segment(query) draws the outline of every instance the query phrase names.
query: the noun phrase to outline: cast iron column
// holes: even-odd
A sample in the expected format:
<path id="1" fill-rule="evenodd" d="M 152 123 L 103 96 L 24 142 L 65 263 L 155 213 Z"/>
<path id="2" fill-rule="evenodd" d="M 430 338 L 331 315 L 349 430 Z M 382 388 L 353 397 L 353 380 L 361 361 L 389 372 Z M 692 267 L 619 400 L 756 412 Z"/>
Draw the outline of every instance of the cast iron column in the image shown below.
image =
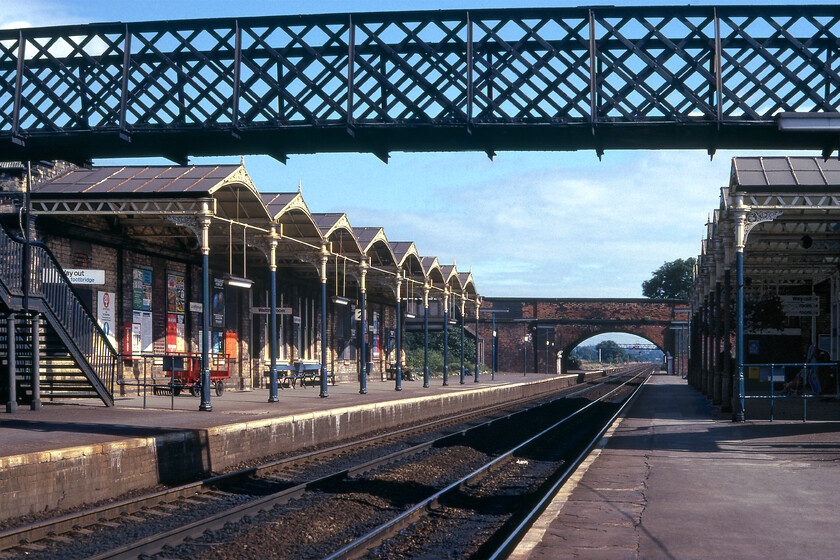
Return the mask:
<path id="1" fill-rule="evenodd" d="M 492 313 L 492 344 L 491 367 L 491 380 L 494 380 L 495 376 L 496 366 L 497 340 L 497 335 L 495 319 L 495 313 Z"/>
<path id="2" fill-rule="evenodd" d="M 724 268 L 723 296 L 723 305 L 724 319 L 723 332 L 723 372 L 722 383 L 722 410 L 727 411 L 732 411 L 732 379 L 731 356 L 731 339 L 730 335 L 731 329 L 731 272 L 729 268 Z"/>
<path id="3" fill-rule="evenodd" d="M 721 306 L 722 302 L 721 287 L 721 282 L 717 281 L 715 288 L 714 334 L 714 350 L 713 357 L 714 369 L 713 404 L 718 405 L 721 403 L 722 395 L 722 362 L 720 352 L 722 314 Z"/>
<path id="4" fill-rule="evenodd" d="M 733 422 L 743 422 L 745 418 L 744 378 L 743 374 L 744 360 L 744 271 L 745 225 L 745 211 L 743 207 L 743 198 L 740 194 L 736 199 L 736 312 L 737 377 L 736 384 Z"/>
<path id="5" fill-rule="evenodd" d="M 16 331 L 14 314 L 10 313 L 7 317 L 7 347 L 8 351 L 7 362 L 7 374 L 8 388 L 6 408 L 6 413 L 13 413 L 17 412 L 16 379 L 16 346 L 15 342 Z"/>
<path id="6" fill-rule="evenodd" d="M 268 402 L 278 402 L 277 357 L 277 335 L 276 296 L 276 251 L 277 243 L 275 227 L 272 225 L 270 230 L 271 238 L 269 242 L 269 261 L 270 303 L 270 309 L 269 313 L 270 321 L 270 389 Z"/>
<path id="7" fill-rule="evenodd" d="M 427 389 L 430 385 L 429 358 L 429 295 L 430 287 L 427 281 L 424 286 L 424 382 L 423 387 Z"/>
<path id="8" fill-rule="evenodd" d="M 32 325 L 32 346 L 33 350 L 32 359 L 32 400 L 30 404 L 31 410 L 40 410 L 42 406 L 41 400 L 40 377 L 40 316 L 37 312 L 32 314 L 31 327 Z"/>
<path id="9" fill-rule="evenodd" d="M 402 381 L 401 342 L 402 317 L 401 302 L 401 284 L 402 280 L 401 271 L 397 273 L 396 280 L 396 358 L 395 391 L 402 391 Z"/>
<path id="10" fill-rule="evenodd" d="M 202 312 L 203 326 L 202 339 L 201 396 L 199 411 L 212 411 L 212 405 L 210 401 L 210 371 L 209 367 L 211 338 L 210 333 L 210 316 L 211 312 L 209 258 L 209 229 L 211 220 L 209 214 L 209 205 L 205 202 L 203 206 L 204 215 L 200 216 L 201 232 L 202 274 Z"/>
<path id="11" fill-rule="evenodd" d="M 448 357 L 448 320 L 449 298 L 449 290 L 447 286 L 444 290 L 444 313 L 443 318 L 444 340 L 443 350 L 444 354 L 443 361 L 443 386 L 449 386 Z"/>
<path id="12" fill-rule="evenodd" d="M 327 264 L 329 256 L 329 252 L 326 241 L 323 241 L 321 247 L 321 268 L 320 272 L 321 288 L 321 342 L 320 397 L 324 398 L 328 397 L 327 372 L 326 373 L 327 363 Z"/>
<path id="13" fill-rule="evenodd" d="M 367 394 L 367 380 L 366 339 L 367 335 L 366 310 L 366 276 L 369 265 L 366 258 L 362 258 L 360 265 L 360 278 L 361 308 L 360 312 L 361 318 L 361 329 L 362 333 L 361 340 L 361 363 L 360 386 L 360 394 Z"/>
<path id="14" fill-rule="evenodd" d="M 475 375 L 474 382 L 479 383 L 479 323 L 480 301 L 478 295 L 476 295 L 475 338 Z"/>

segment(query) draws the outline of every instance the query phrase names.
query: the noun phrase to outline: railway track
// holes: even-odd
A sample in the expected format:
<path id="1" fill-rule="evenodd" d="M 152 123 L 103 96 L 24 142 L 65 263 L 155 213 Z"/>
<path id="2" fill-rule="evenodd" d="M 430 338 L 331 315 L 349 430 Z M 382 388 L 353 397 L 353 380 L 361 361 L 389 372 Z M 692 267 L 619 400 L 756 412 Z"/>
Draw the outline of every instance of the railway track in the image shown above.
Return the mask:
<path id="1" fill-rule="evenodd" d="M 271 539 L 259 535 L 265 517 L 269 526 L 280 526 L 284 541 L 294 541 L 294 535 L 304 535 L 303 541 L 321 538 L 323 542 L 306 542 L 280 550 L 274 546 L 275 557 L 294 557 L 295 553 L 324 557 L 352 545 L 359 533 L 372 534 L 375 528 L 415 510 L 431 511 L 430 506 L 419 506 L 427 497 L 453 485 L 457 488 L 475 484 L 484 474 L 471 475 L 472 471 L 493 471 L 494 465 L 509 464 L 515 452 L 509 452 L 504 460 L 499 452 L 495 426 L 532 423 L 550 405 L 519 402 L 459 416 L 290 458 L 108 506 L 0 534 L 0 548 L 8 548 L 6 555 L 25 555 L 29 558 L 136 558 L 144 554 L 165 557 L 270 557 L 256 545 L 246 545 L 248 538 L 268 543 Z M 323 539 L 324 532 L 301 530 L 315 528 L 320 520 L 349 516 L 340 513 L 347 505 L 348 501 L 369 502 L 358 510 L 373 510 L 374 514 L 358 512 L 348 515 L 361 523 L 331 522 L 330 536 Z M 335 557 L 358 557 L 378 542 L 395 541 L 396 529 L 385 529 L 375 538 Z M 605 393 L 613 378 L 599 384 L 576 387 L 557 402 L 580 400 L 583 391 Z M 457 425 L 459 431 L 411 445 L 394 444 Z M 79 550 L 78 541 L 132 542 L 103 551 L 87 548 Z M 431 480 L 428 475 L 440 464 L 454 465 Z M 388 498 L 388 483 L 399 495 L 401 490 L 405 500 Z M 238 548 L 238 553 L 215 556 L 226 547 Z M 312 471 L 329 472 L 326 476 L 311 478 Z M 478 423 L 477 417 L 495 414 L 491 419 Z M 315 512 L 314 518 L 298 512 L 309 509 Z M 131 525 L 152 525 L 145 532 Z M 624 377 L 649 372 L 623 372 Z M 544 471 L 549 461 L 536 461 Z M 509 413 L 513 404 L 524 409 Z M 227 532 L 227 541 L 216 538 Z M 427 471 L 418 477 L 418 469 Z"/>

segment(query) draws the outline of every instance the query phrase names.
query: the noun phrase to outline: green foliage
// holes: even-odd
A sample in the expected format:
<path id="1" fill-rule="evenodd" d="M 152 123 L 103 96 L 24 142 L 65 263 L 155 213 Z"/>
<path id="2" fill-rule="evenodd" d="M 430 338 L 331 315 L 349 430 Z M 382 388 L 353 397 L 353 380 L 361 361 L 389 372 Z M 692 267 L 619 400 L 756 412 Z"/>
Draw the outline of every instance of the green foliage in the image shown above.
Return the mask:
<path id="1" fill-rule="evenodd" d="M 627 361 L 627 352 L 615 342 L 611 340 L 606 340 L 601 342 L 596 345 L 596 349 L 600 350 L 601 362 L 606 363 L 623 363 Z"/>
<path id="2" fill-rule="evenodd" d="M 417 372 L 422 372 L 424 367 L 424 331 L 408 331 L 405 336 L 406 356 L 408 367 Z M 429 360 L 430 376 L 442 376 L 444 363 L 443 354 L 444 338 L 443 331 L 429 331 Z M 449 369 L 450 375 L 459 375 L 460 363 L 460 327 L 450 327 L 448 339 L 449 353 Z M 473 374 L 475 370 L 476 355 L 475 350 L 475 338 L 467 330 L 464 339 L 465 368 L 468 374 Z M 486 366 L 480 366 L 480 371 L 487 371 Z"/>
<path id="3" fill-rule="evenodd" d="M 586 361 L 594 362 L 598 360 L 598 353 L 596 348 L 592 346 L 578 346 L 572 351 L 571 356 L 573 358 Z"/>
<path id="4" fill-rule="evenodd" d="M 660 299 L 688 299 L 692 286 L 692 272 L 695 262 L 695 258 L 689 258 L 685 260 L 681 259 L 665 263 L 658 269 L 652 273 L 651 279 L 643 282 L 642 287 L 642 292 L 645 297 Z"/>

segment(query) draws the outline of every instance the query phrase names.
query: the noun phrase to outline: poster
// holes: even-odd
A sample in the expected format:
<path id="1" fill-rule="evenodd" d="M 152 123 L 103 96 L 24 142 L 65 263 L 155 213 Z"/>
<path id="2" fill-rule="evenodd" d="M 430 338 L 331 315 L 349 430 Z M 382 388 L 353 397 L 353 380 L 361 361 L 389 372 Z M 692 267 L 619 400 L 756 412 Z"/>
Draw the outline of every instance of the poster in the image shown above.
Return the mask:
<path id="1" fill-rule="evenodd" d="M 212 301 L 212 326 L 215 328 L 224 328 L 225 324 L 225 304 L 224 283 L 223 279 L 216 278 L 214 281 L 214 287 Z"/>
<path id="2" fill-rule="evenodd" d="M 146 353 L 152 353 L 154 349 L 153 346 L 152 323 L 152 313 L 148 311 L 142 311 L 134 310 L 132 323 L 140 324 L 140 333 L 139 352 Z"/>
<path id="3" fill-rule="evenodd" d="M 379 313 L 374 311 L 373 316 L 372 335 L 372 339 L 371 344 L 372 354 L 374 358 L 380 358 L 379 337 Z"/>
<path id="4" fill-rule="evenodd" d="M 132 278 L 133 282 L 132 301 L 132 309 L 143 311 L 151 311 L 152 299 L 152 270 L 148 269 L 134 268 Z"/>
<path id="5" fill-rule="evenodd" d="M 185 352 L 185 330 L 184 315 L 180 314 L 173 314 L 171 313 L 167 315 L 167 353 L 181 353 Z"/>
<path id="6" fill-rule="evenodd" d="M 224 333 L 216 331 L 211 333 L 212 337 L 211 344 L 211 354 L 221 354 L 224 349 L 223 344 L 223 340 Z"/>
<path id="7" fill-rule="evenodd" d="M 131 335 L 132 339 L 131 350 L 132 355 L 139 355 L 141 352 L 141 342 L 142 338 L 141 333 L 141 325 L 138 323 L 131 323 L 132 330 Z"/>
<path id="8" fill-rule="evenodd" d="M 178 313 L 183 314 L 185 311 L 185 281 L 183 275 L 173 274 L 167 274 L 167 311 L 170 313 Z"/>
<path id="9" fill-rule="evenodd" d="M 97 321 L 107 338 L 114 348 L 117 348 L 116 338 L 115 317 L 116 293 L 97 291 Z"/>

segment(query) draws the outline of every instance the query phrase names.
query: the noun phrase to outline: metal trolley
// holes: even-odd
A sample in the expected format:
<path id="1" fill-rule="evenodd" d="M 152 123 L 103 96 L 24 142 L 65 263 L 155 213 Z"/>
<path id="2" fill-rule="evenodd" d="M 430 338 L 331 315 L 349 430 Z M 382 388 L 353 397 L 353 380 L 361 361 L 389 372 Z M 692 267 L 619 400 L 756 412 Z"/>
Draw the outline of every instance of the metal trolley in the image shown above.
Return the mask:
<path id="1" fill-rule="evenodd" d="M 163 369 L 167 377 L 171 378 L 171 383 L 164 386 L 171 389 L 175 397 L 184 389 L 189 390 L 193 396 L 199 396 L 201 388 L 202 357 L 197 353 L 184 353 L 182 354 L 170 354 L 163 357 Z M 224 384 L 222 380 L 230 378 L 230 367 L 231 359 L 225 354 L 209 354 L 210 383 L 217 396 L 221 396 L 224 391 Z"/>

